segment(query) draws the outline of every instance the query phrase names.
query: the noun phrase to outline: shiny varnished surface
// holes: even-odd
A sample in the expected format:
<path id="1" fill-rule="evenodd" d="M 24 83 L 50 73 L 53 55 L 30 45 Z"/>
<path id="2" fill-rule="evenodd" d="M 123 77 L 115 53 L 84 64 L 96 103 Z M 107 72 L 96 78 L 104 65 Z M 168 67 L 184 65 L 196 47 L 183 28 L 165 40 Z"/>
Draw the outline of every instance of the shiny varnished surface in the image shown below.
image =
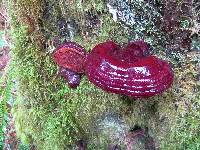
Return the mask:
<path id="1" fill-rule="evenodd" d="M 142 41 L 130 42 L 125 48 L 121 48 L 112 41 L 109 41 L 96 45 L 91 52 L 87 57 L 86 64 L 86 74 L 91 82 L 103 89 L 107 91 L 116 93 L 123 94 L 134 97 L 147 97 L 155 95 L 162 92 L 168 88 L 169 88 L 173 81 L 173 73 L 171 68 L 167 62 L 160 59 L 154 56 L 149 56 L 148 49 L 148 45 Z"/>

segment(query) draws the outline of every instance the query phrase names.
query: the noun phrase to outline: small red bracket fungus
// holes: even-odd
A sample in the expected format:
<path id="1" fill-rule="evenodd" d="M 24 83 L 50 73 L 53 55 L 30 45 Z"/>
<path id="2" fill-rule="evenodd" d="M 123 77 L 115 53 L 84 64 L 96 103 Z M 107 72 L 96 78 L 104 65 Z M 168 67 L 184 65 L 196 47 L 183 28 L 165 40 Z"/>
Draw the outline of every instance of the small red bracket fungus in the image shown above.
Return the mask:
<path id="1" fill-rule="evenodd" d="M 173 79 L 173 72 L 169 64 L 165 61 L 160 59 L 155 56 L 150 56 L 149 52 L 149 48 L 148 44 L 143 41 L 138 41 L 130 42 L 123 48 L 111 41 L 106 41 L 108 42 L 101 43 L 94 47 L 91 52 L 87 55 L 83 47 L 73 42 L 67 42 L 57 48 L 53 55 L 54 60 L 60 67 L 60 73 L 68 82 L 71 87 L 77 87 L 80 82 L 80 74 L 85 72 L 89 80 L 95 85 L 101 88 L 106 91 L 129 96 L 137 98 L 140 97 L 149 97 L 161 93 L 171 86 Z"/>
<path id="2" fill-rule="evenodd" d="M 86 53 L 85 49 L 76 43 L 74 42 L 65 42 L 65 43 L 58 47 L 53 54 L 53 58 L 55 62 L 59 65 L 59 75 L 60 75 L 66 79 L 68 83 L 71 88 L 76 88 L 80 83 L 81 75 L 84 71 L 84 67 L 85 63 Z"/>
<path id="3" fill-rule="evenodd" d="M 88 78 L 92 83 L 106 91 L 138 98 L 139 97 L 148 97 L 153 96 L 164 91 L 165 90 L 170 87 L 173 81 L 173 74 L 172 70 L 170 66 L 167 62 L 160 59 L 155 56 L 150 56 L 148 51 L 149 47 L 145 42 L 141 41 L 130 42 L 125 48 L 122 48 L 113 42 L 108 40 L 107 42 L 101 43 L 94 47 L 90 53 L 87 57 L 86 64 L 86 74 Z"/>

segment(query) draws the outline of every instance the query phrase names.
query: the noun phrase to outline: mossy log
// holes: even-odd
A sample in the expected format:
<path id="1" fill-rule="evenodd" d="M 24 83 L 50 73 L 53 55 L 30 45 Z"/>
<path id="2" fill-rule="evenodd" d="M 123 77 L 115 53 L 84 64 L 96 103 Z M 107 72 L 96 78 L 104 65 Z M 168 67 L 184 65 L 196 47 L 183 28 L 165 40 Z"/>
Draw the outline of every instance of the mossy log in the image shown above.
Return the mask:
<path id="1" fill-rule="evenodd" d="M 195 77 L 196 68 L 192 63 L 193 59 L 188 55 L 180 56 L 189 61 L 182 62 L 182 66 L 178 66 L 177 63 L 166 48 L 169 48 L 169 34 L 163 28 L 163 16 L 167 16 L 164 8 L 169 9 L 169 5 L 160 1 L 143 1 L 139 0 L 133 1 L 111 0 L 107 1 L 101 0 L 72 0 L 68 1 L 60 0 L 19 0 L 13 1 L 9 0 L 10 9 L 12 32 L 14 43 L 13 54 L 12 59 L 18 87 L 18 96 L 12 111 L 15 119 L 15 124 L 18 136 L 23 142 L 35 144 L 37 150 L 57 150 L 72 149 L 76 148 L 77 141 L 84 140 L 88 142 L 88 149 L 107 149 L 109 144 L 117 144 L 124 148 L 125 144 L 126 134 L 137 126 L 148 129 L 148 133 L 153 139 L 156 148 L 170 149 L 183 148 L 188 148 L 192 145 L 197 146 L 198 137 L 199 117 L 193 115 L 200 112 L 197 110 L 199 93 L 192 90 L 197 88 Z M 77 42 L 89 51 L 97 44 L 109 39 L 121 43 L 126 43 L 131 40 L 143 39 L 151 44 L 153 53 L 164 59 L 171 61 L 174 68 L 175 76 L 174 86 L 170 89 L 161 95 L 146 99 L 137 99 L 105 92 L 91 84 L 86 77 L 83 78 L 79 87 L 74 90 L 69 88 L 62 78 L 57 77 L 57 66 L 53 61 L 51 55 L 54 49 L 65 40 Z M 189 127 L 194 133 L 190 132 L 185 126 Z M 105 119 L 109 116 L 111 117 L 110 121 Z M 184 84 L 190 83 L 187 88 Z M 184 74 L 180 71 L 185 69 Z M 173 51 L 176 55 L 179 52 Z M 187 132 L 189 136 L 184 136 Z M 195 105 L 195 109 L 191 110 Z"/>

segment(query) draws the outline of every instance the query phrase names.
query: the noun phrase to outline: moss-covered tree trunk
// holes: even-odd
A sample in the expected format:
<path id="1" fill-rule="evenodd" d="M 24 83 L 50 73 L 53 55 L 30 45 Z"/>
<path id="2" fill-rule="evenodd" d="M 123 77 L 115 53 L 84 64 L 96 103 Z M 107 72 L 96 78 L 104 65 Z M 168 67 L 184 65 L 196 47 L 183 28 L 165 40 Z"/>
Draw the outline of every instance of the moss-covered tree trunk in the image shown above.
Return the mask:
<path id="1" fill-rule="evenodd" d="M 24 142 L 31 143 L 35 145 L 38 150 L 57 150 L 72 149 L 76 148 L 77 141 L 82 140 L 86 141 L 89 149 L 106 149 L 111 145 L 121 145 L 122 149 L 125 147 L 128 132 L 138 126 L 145 130 L 146 134 L 153 139 L 154 147 L 166 149 L 187 148 L 198 146 L 199 137 L 199 133 L 197 129 L 199 126 L 199 116 L 194 115 L 200 110 L 196 110 L 199 105 L 198 92 L 193 91 L 196 87 L 195 74 L 196 70 L 194 64 L 192 64 L 193 58 L 182 50 L 190 49 L 190 41 L 178 51 L 174 50 L 170 43 L 176 42 L 169 37 L 176 39 L 177 32 L 182 32 L 181 28 L 175 32 L 168 32 L 168 26 L 173 28 L 169 30 L 179 29 L 181 22 L 181 16 L 175 16 L 177 21 L 173 22 L 173 15 L 167 14 L 171 11 L 170 7 L 175 7 L 178 9 L 181 4 L 190 3 L 183 1 L 175 1 L 170 6 L 168 1 L 144 1 L 138 0 L 134 1 L 112 0 L 72 0 L 68 1 L 62 0 L 17 0 L 15 1 L 10 1 L 10 12 L 12 19 L 12 32 L 14 43 L 13 54 L 12 59 L 18 87 L 18 96 L 13 111 L 18 137 Z M 79 87 L 74 90 L 69 88 L 63 79 L 57 76 L 57 66 L 53 61 L 51 55 L 54 49 L 60 44 L 65 41 L 74 41 L 80 44 L 89 52 L 95 45 L 108 39 L 115 41 L 121 44 L 126 43 L 131 40 L 142 39 L 151 44 L 152 52 L 160 57 L 171 61 L 174 68 L 175 76 L 174 86 L 163 94 L 151 98 L 134 100 L 134 98 L 108 93 L 91 84 L 84 76 Z M 190 39 L 191 32 L 187 29 L 184 36 L 177 34 L 180 42 L 182 37 Z M 174 58 L 184 57 L 187 62 L 181 62 L 182 66 L 178 66 L 179 60 Z M 187 88 L 184 84 L 190 84 Z M 195 110 L 189 111 L 195 106 Z M 184 69 L 184 74 L 180 71 Z M 188 136 L 184 136 L 187 132 Z"/>

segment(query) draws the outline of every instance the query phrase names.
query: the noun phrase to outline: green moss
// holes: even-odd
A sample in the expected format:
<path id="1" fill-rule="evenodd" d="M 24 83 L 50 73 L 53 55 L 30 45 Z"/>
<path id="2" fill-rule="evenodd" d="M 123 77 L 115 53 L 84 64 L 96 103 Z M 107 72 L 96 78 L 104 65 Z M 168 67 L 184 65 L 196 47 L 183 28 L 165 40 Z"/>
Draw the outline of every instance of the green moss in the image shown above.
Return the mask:
<path id="1" fill-rule="evenodd" d="M 21 138 L 23 142 L 32 142 L 36 145 L 38 149 L 65 149 L 68 144 L 73 143 L 80 138 L 81 138 L 90 134 L 90 125 L 95 117 L 105 112 L 114 107 L 118 107 L 121 105 L 115 101 L 110 101 L 109 95 L 89 84 L 87 79 L 84 78 L 80 86 L 77 90 L 70 90 L 64 82 L 60 79 L 55 78 L 57 68 L 49 55 L 42 52 L 43 51 L 39 45 L 34 44 L 27 35 L 27 27 L 24 27 L 22 23 L 21 26 L 13 14 L 13 35 L 15 39 L 15 47 L 13 51 L 14 70 L 17 74 L 18 86 L 18 98 L 12 111 L 16 122 L 17 135 Z M 113 100 L 118 99 L 116 96 Z M 29 11 L 33 11 L 31 7 Z M 35 36 L 34 32 L 31 36 Z M 22 4 L 26 6 L 26 3 Z"/>
<path id="2" fill-rule="evenodd" d="M 193 64 L 191 58 L 193 59 L 195 57 L 192 53 L 192 57 L 190 58 L 187 58 L 187 65 L 184 66 L 176 71 L 177 76 L 177 80 L 175 82 L 175 86 L 179 86 L 173 88 L 179 91 L 175 91 L 176 102 L 174 104 L 176 107 L 176 112 L 171 124 L 170 125 L 169 130 L 168 136 L 170 138 L 162 143 L 163 148 L 168 147 L 171 149 L 199 149 L 199 143 L 198 145 L 200 138 L 199 129 L 200 125 L 199 120 L 199 96 L 200 94 L 198 90 L 199 88 L 198 82 L 196 82 L 195 78 L 196 77 L 191 74 L 195 74 L 196 70 L 194 65 Z M 184 67 L 184 72 L 181 71 Z M 197 89 L 197 92 L 193 91 Z"/>
<path id="3" fill-rule="evenodd" d="M 8 113 L 10 113 L 10 108 L 8 107 L 12 102 L 14 98 L 14 95 L 12 93 L 14 92 L 15 88 L 15 82 L 14 84 L 13 80 L 15 76 L 15 73 L 11 71 L 14 69 L 11 67 L 7 67 L 2 75 L 3 76 L 0 76 L 0 109 L 0 149 L 3 149 L 4 143 L 4 137 L 5 131 L 4 131 L 7 125 L 8 121 Z M 12 64 L 12 62 L 9 62 L 9 64 Z"/>
<path id="4" fill-rule="evenodd" d="M 56 75 L 58 68 L 51 58 L 50 49 L 44 47 L 44 44 L 56 36 L 62 40 L 69 39 L 77 42 L 82 45 L 89 51 L 98 43 L 106 41 L 107 39 L 115 41 L 119 43 L 126 43 L 130 37 L 134 37 L 131 33 L 129 28 L 124 26 L 120 23 L 113 21 L 111 16 L 107 11 L 104 1 L 76 1 L 71 1 L 65 3 L 61 0 L 54 5 L 54 1 L 39 1 L 41 0 L 27 1 L 19 0 L 15 9 L 12 10 L 12 27 L 15 46 L 12 50 L 13 54 L 13 70 L 16 74 L 16 78 L 18 89 L 18 96 L 12 111 L 15 119 L 15 124 L 18 137 L 25 143 L 33 143 L 40 150 L 46 149 L 51 150 L 74 149 L 71 147 L 78 140 L 83 138 L 89 141 L 89 149 L 105 149 L 110 139 L 102 135 L 98 135 L 94 130 L 96 120 L 107 113 L 114 112 L 119 114 L 129 129 L 133 128 L 136 124 L 149 129 L 149 133 L 154 139 L 157 145 L 159 145 L 164 149 L 170 148 L 175 149 L 186 147 L 197 147 L 199 122 L 198 119 L 199 93 L 194 93 L 195 97 L 185 96 L 189 94 L 185 91 L 180 91 L 183 79 L 178 77 L 185 77 L 185 75 L 180 73 L 181 69 L 188 68 L 184 66 L 175 69 L 175 84 L 172 89 L 168 90 L 164 94 L 147 99 L 140 99 L 136 101 L 131 98 L 105 92 L 91 84 L 86 77 L 83 77 L 81 84 L 76 90 L 69 89 L 64 80 Z M 75 20 L 76 27 L 73 31 L 73 36 L 61 36 L 57 22 L 62 18 L 66 21 Z M 99 15 L 100 24 L 96 24 L 88 27 L 86 23 L 88 12 Z M 182 102 L 188 101 L 191 112 L 181 116 L 184 111 L 180 104 L 177 111 L 176 104 Z M 34 26 L 32 31 L 28 33 L 31 25 L 24 18 L 26 13 L 33 18 Z M 43 14 L 48 5 L 49 23 L 47 18 L 45 21 Z M 192 72 L 190 67 L 188 74 Z M 91 32 L 96 32 L 93 34 L 87 34 Z M 184 129 L 186 125 L 189 129 Z M 186 95 L 182 96 L 183 92 Z"/>

